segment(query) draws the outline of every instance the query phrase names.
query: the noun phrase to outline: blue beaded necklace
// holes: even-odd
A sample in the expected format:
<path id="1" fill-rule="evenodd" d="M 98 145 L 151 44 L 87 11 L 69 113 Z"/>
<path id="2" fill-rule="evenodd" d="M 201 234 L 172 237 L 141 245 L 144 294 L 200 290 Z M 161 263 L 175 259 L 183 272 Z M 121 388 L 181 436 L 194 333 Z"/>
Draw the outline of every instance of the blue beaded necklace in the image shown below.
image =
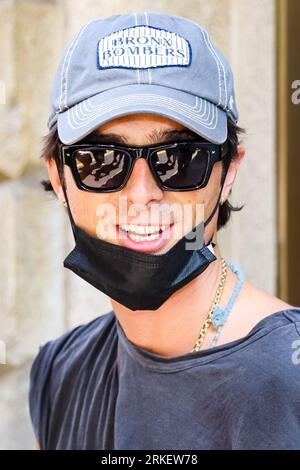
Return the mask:
<path id="1" fill-rule="evenodd" d="M 212 320 L 212 324 L 217 331 L 211 343 L 210 347 L 214 347 L 220 335 L 223 326 L 229 315 L 233 305 L 242 286 L 244 281 L 244 277 L 239 265 L 235 263 L 227 263 L 227 264 L 237 276 L 237 279 L 234 291 L 233 292 L 228 303 L 224 309 L 218 304 L 216 304 L 213 315 Z"/>

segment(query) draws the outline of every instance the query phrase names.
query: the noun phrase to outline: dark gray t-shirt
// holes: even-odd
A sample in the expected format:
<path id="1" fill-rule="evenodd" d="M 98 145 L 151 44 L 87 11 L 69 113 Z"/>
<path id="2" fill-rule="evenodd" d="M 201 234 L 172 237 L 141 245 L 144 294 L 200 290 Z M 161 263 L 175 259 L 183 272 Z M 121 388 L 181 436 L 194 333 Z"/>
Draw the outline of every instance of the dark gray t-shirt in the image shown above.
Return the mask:
<path id="1" fill-rule="evenodd" d="M 164 357 L 138 347 L 129 341 L 112 311 L 72 330 L 42 346 L 31 367 L 29 402 L 34 431 L 42 449 L 135 449 L 153 450 L 248 449 L 300 449 L 300 308 L 296 307 L 269 315 L 262 320 L 244 337 L 226 344 L 178 356 Z"/>

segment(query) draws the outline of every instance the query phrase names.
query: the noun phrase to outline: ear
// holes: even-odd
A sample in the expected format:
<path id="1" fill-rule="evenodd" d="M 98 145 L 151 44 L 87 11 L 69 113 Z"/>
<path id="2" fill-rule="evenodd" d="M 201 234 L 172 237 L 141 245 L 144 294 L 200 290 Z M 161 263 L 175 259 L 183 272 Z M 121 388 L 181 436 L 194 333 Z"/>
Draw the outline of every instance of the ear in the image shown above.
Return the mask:
<path id="1" fill-rule="evenodd" d="M 222 197 L 225 202 L 229 195 L 233 185 L 238 169 L 239 166 L 243 159 L 245 155 L 245 150 L 242 146 L 238 145 L 237 150 L 237 152 L 234 159 L 230 164 L 227 173 L 225 181 L 223 186 Z"/>
<path id="2" fill-rule="evenodd" d="M 52 186 L 59 200 L 62 202 L 66 199 L 65 198 L 58 171 L 56 163 L 54 159 L 50 158 L 46 163 L 47 167 L 48 175 Z"/>

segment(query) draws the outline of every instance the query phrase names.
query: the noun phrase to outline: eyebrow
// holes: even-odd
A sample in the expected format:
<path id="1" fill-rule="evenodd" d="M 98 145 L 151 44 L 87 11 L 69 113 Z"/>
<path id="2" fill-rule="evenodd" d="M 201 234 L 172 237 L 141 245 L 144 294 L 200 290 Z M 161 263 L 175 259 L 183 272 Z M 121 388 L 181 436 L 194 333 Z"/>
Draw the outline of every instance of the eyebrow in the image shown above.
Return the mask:
<path id="1" fill-rule="evenodd" d="M 182 130 L 173 130 L 161 131 L 155 130 L 146 136 L 149 142 L 149 145 L 154 144 L 164 143 L 168 143 L 175 140 L 196 140 L 206 142 L 206 140 L 193 131 L 186 129 Z M 79 142 L 82 143 L 91 143 L 108 144 L 131 145 L 128 141 L 125 136 L 119 134 L 111 133 L 105 134 L 94 131 Z"/>

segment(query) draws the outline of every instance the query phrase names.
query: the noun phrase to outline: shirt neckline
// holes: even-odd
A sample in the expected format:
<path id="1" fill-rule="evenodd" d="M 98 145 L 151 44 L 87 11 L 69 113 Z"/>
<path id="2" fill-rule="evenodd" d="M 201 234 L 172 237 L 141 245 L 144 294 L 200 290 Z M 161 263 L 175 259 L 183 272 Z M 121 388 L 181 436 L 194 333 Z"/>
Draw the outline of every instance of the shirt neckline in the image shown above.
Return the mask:
<path id="1" fill-rule="evenodd" d="M 233 341 L 202 350 L 174 356 L 163 356 L 137 346 L 128 339 L 116 316 L 115 321 L 117 333 L 120 344 L 120 350 L 125 350 L 129 355 L 143 366 L 151 370 L 166 373 L 177 372 L 183 370 L 199 365 L 205 364 L 216 360 L 222 357 L 233 353 L 247 346 L 253 342 L 264 336 L 274 329 L 287 324 L 289 320 L 285 313 L 293 311 L 300 313 L 300 307 L 293 307 L 272 313 L 261 320 L 250 330 L 248 334 Z"/>

